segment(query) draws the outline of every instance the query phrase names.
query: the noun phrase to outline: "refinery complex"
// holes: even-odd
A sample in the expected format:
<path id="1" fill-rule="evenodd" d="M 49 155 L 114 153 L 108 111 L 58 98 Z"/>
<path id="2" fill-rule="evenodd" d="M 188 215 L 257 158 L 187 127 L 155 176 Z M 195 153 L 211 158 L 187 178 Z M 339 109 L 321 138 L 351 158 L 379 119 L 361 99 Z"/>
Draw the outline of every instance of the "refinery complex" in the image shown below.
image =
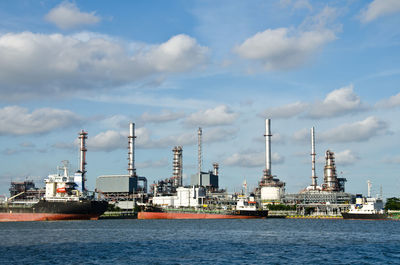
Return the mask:
<path id="1" fill-rule="evenodd" d="M 189 185 L 183 185 L 183 146 L 176 146 L 172 148 L 172 176 L 154 182 L 148 188 L 147 178 L 137 174 L 135 164 L 135 124 L 131 123 L 129 127 L 128 146 L 128 174 L 107 175 L 99 176 L 96 180 L 96 191 L 101 199 L 107 201 L 122 210 L 128 211 L 134 209 L 142 211 L 176 211 L 180 209 L 191 209 L 199 211 L 211 211 L 221 213 L 228 211 L 236 212 L 244 210 L 268 210 L 273 205 L 281 205 L 288 206 L 291 214 L 314 216 L 339 216 L 350 208 L 350 204 L 355 200 L 355 195 L 345 192 L 345 185 L 346 179 L 337 177 L 334 151 L 327 150 L 325 154 L 325 161 L 323 182 L 318 185 L 318 180 L 315 170 L 315 128 L 311 128 L 310 136 L 311 140 L 311 184 L 296 194 L 285 193 L 285 183 L 272 174 L 271 163 L 271 119 L 265 119 L 265 167 L 262 171 L 262 175 L 255 190 L 230 193 L 219 187 L 219 163 L 213 162 L 211 170 L 205 171 L 202 164 L 202 140 L 203 132 L 200 127 L 197 132 L 198 142 L 198 166 L 197 173 L 191 176 Z M 86 150 L 85 145 L 80 148 Z M 85 161 L 80 162 L 84 165 Z"/>

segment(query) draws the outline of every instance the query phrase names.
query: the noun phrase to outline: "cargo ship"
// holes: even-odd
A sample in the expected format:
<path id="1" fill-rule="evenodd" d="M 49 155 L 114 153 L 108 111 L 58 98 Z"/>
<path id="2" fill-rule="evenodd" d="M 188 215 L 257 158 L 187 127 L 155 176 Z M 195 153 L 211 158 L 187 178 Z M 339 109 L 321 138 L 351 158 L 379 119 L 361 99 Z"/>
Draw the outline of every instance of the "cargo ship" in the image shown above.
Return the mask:
<path id="1" fill-rule="evenodd" d="M 58 167 L 58 172 L 55 174 L 50 174 L 45 181 L 45 190 L 36 189 L 32 181 L 27 181 L 20 183 L 12 183 L 10 190 L 10 197 L 2 202 L 0 202 L 0 222 L 15 221 L 43 221 L 66 220 L 97 220 L 99 216 L 105 212 L 108 206 L 108 202 L 96 200 L 93 193 L 88 192 L 85 188 L 85 154 L 86 150 L 85 141 L 87 133 L 83 131 L 79 134 L 81 141 L 81 162 L 80 169 L 74 175 L 70 175 L 68 169 L 68 161 L 64 161 L 63 167 Z M 20 189 L 16 189 L 17 185 Z"/>
<path id="2" fill-rule="evenodd" d="M 46 185 L 45 189 L 45 193 L 44 197 L 34 198 L 25 195 L 33 192 L 33 189 L 27 189 L 15 195 L 11 194 L 12 196 L 0 204 L 0 222 L 15 221 L 43 221 L 66 220 L 93 220 L 98 219 L 100 215 L 104 213 L 108 205 L 107 201 L 98 201 L 94 199 L 93 195 L 89 195 L 88 192 L 83 192 L 79 191 L 78 184 L 73 180 L 77 177 L 81 177 L 80 171 L 74 176 L 69 176 L 67 166 L 63 167 L 64 174 L 57 173 L 49 175 L 45 181 Z M 26 184 L 31 182 L 24 182 L 26 188 Z"/>
<path id="3" fill-rule="evenodd" d="M 258 209 L 258 203 L 251 199 L 255 198 L 249 198 L 243 195 L 240 195 L 234 208 L 235 209 L 209 210 L 194 207 L 170 208 L 166 208 L 158 207 L 154 206 L 143 210 L 138 213 L 138 219 L 254 219 L 267 218 L 268 214 L 268 210 Z"/>

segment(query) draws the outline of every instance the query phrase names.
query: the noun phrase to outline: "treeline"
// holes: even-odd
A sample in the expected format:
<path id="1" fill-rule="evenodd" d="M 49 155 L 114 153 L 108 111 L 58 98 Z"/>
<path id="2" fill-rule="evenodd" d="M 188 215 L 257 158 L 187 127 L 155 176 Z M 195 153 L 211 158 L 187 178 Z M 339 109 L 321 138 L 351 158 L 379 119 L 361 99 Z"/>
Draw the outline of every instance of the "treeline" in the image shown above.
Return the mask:
<path id="1" fill-rule="evenodd" d="M 400 210 L 400 198 L 392 197 L 393 198 L 388 198 L 385 205 L 385 210 Z"/>

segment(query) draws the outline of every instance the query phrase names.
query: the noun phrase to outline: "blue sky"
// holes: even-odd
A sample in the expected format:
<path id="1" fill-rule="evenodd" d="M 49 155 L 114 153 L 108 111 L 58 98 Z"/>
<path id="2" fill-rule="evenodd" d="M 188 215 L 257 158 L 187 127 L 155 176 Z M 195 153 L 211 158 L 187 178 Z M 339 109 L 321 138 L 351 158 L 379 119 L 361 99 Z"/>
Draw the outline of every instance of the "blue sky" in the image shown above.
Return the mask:
<path id="1" fill-rule="evenodd" d="M 396 0 L 357 0 L 339 1 L 282 0 L 277 1 L 92 1 L 9 1 L 0 4 L 0 194 L 8 194 L 10 180 L 34 179 L 38 184 L 64 160 L 70 160 L 72 171 L 78 167 L 77 133 L 82 129 L 88 130 L 88 170 L 89 188 L 93 189 L 96 177 L 105 174 L 122 174 L 127 172 L 127 137 L 129 122 L 135 122 L 137 130 L 136 166 L 138 174 L 147 177 L 150 182 L 172 176 L 172 147 L 182 144 L 185 181 L 197 171 L 196 130 L 201 125 L 204 137 L 203 170 L 211 169 L 213 161 L 220 163 L 220 185 L 231 191 L 239 190 L 245 178 L 251 188 L 260 180 L 264 166 L 264 118 L 272 118 L 272 173 L 285 182 L 287 193 L 299 192 L 311 183 L 310 128 L 316 126 L 318 183 L 322 183 L 324 154 L 328 149 L 336 152 L 338 174 L 347 178 L 347 192 L 366 194 L 366 181 L 371 180 L 376 193 L 381 185 L 385 197 L 399 196 L 400 182 L 400 127 L 398 119 L 400 112 L 400 2 Z"/>

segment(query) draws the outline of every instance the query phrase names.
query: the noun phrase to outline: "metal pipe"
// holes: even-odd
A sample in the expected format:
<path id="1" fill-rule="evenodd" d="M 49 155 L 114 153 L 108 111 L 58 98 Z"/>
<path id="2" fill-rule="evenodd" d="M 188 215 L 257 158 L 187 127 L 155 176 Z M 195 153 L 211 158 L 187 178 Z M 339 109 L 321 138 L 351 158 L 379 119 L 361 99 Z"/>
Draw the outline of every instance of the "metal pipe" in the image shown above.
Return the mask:
<path id="1" fill-rule="evenodd" d="M 315 167 L 315 159 L 316 155 L 315 150 L 315 129 L 313 126 L 311 129 L 311 138 L 312 148 L 311 152 L 312 162 L 312 186 L 314 190 L 316 189 L 317 185 L 317 179 Z"/>
<path id="2" fill-rule="evenodd" d="M 266 176 L 270 176 L 272 175 L 271 168 L 271 137 L 270 124 L 271 120 L 270 119 L 266 119 L 265 122 L 265 135 L 264 133 L 265 139 L 265 151 L 266 149 L 265 156 L 265 174 Z"/>
<path id="3" fill-rule="evenodd" d="M 135 137 L 135 123 L 130 123 L 130 130 L 128 138 L 129 149 L 128 154 L 129 158 L 128 167 L 128 171 L 130 176 L 136 176 L 135 162 L 134 158 L 135 159 L 134 155 L 135 151 L 134 149 L 136 135 Z"/>

